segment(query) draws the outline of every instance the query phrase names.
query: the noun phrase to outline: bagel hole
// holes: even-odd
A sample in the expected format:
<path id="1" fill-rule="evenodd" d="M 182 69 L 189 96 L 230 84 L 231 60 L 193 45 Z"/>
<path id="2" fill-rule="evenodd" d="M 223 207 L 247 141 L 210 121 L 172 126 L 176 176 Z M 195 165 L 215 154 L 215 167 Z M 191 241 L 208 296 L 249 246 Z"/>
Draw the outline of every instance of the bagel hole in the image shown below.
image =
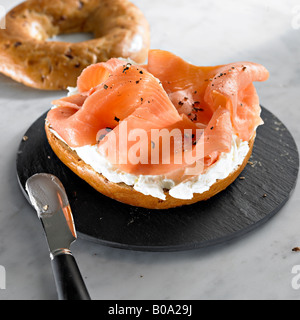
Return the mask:
<path id="1" fill-rule="evenodd" d="M 62 34 L 56 35 L 52 37 L 47 39 L 47 41 L 68 42 L 71 43 L 77 43 L 86 41 L 91 40 L 95 38 L 93 34 L 94 33 L 83 32 L 79 32 L 81 33 Z"/>

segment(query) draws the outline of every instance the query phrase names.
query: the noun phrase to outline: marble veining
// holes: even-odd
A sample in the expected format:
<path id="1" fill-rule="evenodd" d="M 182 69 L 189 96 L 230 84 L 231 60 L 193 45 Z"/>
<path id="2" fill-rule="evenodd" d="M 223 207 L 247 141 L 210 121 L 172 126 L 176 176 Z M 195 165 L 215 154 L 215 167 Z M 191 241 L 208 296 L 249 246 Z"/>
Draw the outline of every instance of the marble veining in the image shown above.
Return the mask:
<path id="1" fill-rule="evenodd" d="M 300 291 L 292 288 L 292 267 L 300 264 L 300 254 L 291 250 L 300 245 L 300 193 L 298 184 L 289 201 L 280 212 L 265 225 L 241 238 L 218 246 L 192 251 L 173 253 L 149 253 L 127 251 L 106 247 L 80 239 L 71 247 L 93 299 L 298 299 Z M 173 0 L 133 0 L 144 12 L 151 25 L 152 36 L 151 47 L 169 50 L 198 65 L 220 64 L 247 60 L 264 64 L 271 73 L 269 82 L 256 84 L 262 104 L 283 121 L 293 135 L 299 147 L 300 141 L 299 121 L 300 81 L 300 29 L 297 24 L 299 0 L 273 1 L 247 0 L 243 1 L 229 0 L 224 1 L 214 0 L 191 1 Z M 18 144 L 29 125 L 49 108 L 51 100 L 62 96 L 63 92 L 44 92 L 27 88 L 0 74 L 0 182 L 0 264 L 6 268 L 6 289 L 0 289 L 0 300 L 35 300 L 57 299 L 47 247 L 40 223 L 19 189 L 15 171 L 15 161 Z M 1 5 L 7 10 L 18 4 L 20 0 L 2 0 Z"/>

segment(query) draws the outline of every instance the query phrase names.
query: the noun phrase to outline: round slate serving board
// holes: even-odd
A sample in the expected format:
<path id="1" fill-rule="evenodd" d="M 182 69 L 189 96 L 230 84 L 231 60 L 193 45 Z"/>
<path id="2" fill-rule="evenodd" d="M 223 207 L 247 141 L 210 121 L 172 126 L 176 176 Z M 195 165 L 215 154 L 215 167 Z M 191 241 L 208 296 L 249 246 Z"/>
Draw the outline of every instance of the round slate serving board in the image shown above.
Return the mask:
<path id="1" fill-rule="evenodd" d="M 25 184 L 27 179 L 35 173 L 50 173 L 55 175 L 61 180 L 67 191 L 79 237 L 95 241 L 101 244 L 119 248 L 146 251 L 174 251 L 195 249 L 225 242 L 242 235 L 259 226 L 277 213 L 287 201 L 296 183 L 299 166 L 299 157 L 296 144 L 292 136 L 282 122 L 263 107 L 262 116 L 266 124 L 258 128 L 256 141 L 251 159 L 241 175 L 244 179 L 239 178 L 224 191 L 207 201 L 188 206 L 162 211 L 150 210 L 126 205 L 106 197 L 97 192 L 60 162 L 48 144 L 44 130 L 44 121 L 46 113 L 39 118 L 28 130 L 25 134 L 26 138 L 21 141 L 17 157 L 17 174 L 20 185 L 26 197 Z"/>

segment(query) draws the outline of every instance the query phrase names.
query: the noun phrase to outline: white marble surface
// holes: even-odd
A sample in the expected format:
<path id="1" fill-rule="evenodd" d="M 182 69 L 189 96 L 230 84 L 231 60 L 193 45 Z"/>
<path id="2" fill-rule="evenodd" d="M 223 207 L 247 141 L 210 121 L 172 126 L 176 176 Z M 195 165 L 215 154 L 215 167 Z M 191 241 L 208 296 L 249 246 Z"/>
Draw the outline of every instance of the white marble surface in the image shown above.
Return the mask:
<path id="1" fill-rule="evenodd" d="M 245 236 L 227 244 L 195 251 L 175 253 L 149 253 L 125 251 L 102 246 L 79 239 L 72 248 L 93 299 L 299 299 L 300 291 L 292 288 L 292 267 L 300 264 L 300 254 L 290 251 L 296 246 L 300 246 L 300 196 L 299 183 L 290 200 L 280 212 L 265 225 Z M 195 64 L 203 65 L 220 64 L 241 60 L 248 60 L 264 64 L 270 71 L 271 77 L 267 83 L 257 84 L 262 103 L 286 124 L 299 146 L 300 142 L 300 111 L 299 107 L 300 95 L 300 14 L 299 1 L 269 1 L 163 0 L 133 0 L 145 13 L 152 27 L 152 47 L 170 50 Z M 0 290 L 0 299 L 57 299 L 46 243 L 41 225 L 19 189 L 15 172 L 15 160 L 18 144 L 28 126 L 48 108 L 52 99 L 60 97 L 62 92 L 43 92 L 24 87 L 0 75 L 0 246 L 0 264 L 6 268 L 6 290 Z M 0 0 L 0 4 L 8 10 L 17 4 L 19 0 Z"/>

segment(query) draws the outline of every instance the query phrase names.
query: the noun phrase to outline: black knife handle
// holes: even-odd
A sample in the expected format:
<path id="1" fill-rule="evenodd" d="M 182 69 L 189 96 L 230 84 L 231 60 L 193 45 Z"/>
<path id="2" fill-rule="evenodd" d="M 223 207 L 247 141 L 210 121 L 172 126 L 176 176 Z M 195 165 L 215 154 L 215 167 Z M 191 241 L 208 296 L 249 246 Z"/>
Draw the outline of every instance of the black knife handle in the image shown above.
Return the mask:
<path id="1" fill-rule="evenodd" d="M 55 281 L 59 300 L 91 300 L 75 259 L 72 254 L 58 254 L 60 255 L 51 256 L 51 260 Z"/>

